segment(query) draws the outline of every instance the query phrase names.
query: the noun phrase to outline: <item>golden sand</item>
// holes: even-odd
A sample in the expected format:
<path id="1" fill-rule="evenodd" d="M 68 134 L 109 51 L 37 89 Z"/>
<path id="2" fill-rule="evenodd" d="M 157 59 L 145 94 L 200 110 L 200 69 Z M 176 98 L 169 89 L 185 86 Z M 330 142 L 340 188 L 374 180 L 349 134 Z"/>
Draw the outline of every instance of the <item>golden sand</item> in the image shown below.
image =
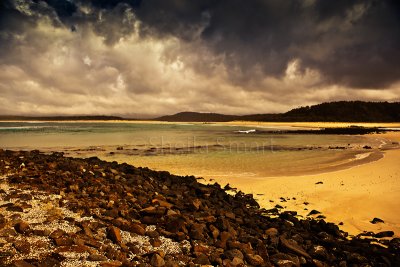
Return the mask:
<path id="1" fill-rule="evenodd" d="M 380 160 L 342 170 L 312 175 L 291 176 L 283 177 L 271 177 L 260 179 L 228 177 L 215 179 L 221 184 L 227 183 L 247 193 L 253 193 L 262 207 L 271 208 L 277 204 L 284 206 L 286 210 L 295 210 L 301 215 L 305 216 L 313 209 L 317 210 L 327 217 L 327 220 L 335 223 L 344 222 L 340 228 L 354 235 L 366 231 L 379 232 L 377 231 L 391 230 L 395 232 L 395 236 L 400 237 L 400 150 L 389 150 L 384 152 L 384 157 Z M 343 123 L 283 123 L 278 125 L 304 127 L 345 127 L 351 125 Z M 400 132 L 379 134 L 379 138 L 385 138 L 398 142 L 400 141 Z M 400 124 L 367 124 L 363 123 L 356 125 L 372 127 L 399 127 Z M 369 222 L 375 217 L 382 219 L 384 223 L 373 224 Z M 234 122 L 238 125 L 255 125 L 248 122 Z M 267 126 L 277 125 L 276 123 L 260 123 Z M 285 203 L 280 201 L 281 197 L 288 199 Z M 377 137 L 371 134 L 371 138 Z M 306 206 L 304 202 L 310 202 Z"/>

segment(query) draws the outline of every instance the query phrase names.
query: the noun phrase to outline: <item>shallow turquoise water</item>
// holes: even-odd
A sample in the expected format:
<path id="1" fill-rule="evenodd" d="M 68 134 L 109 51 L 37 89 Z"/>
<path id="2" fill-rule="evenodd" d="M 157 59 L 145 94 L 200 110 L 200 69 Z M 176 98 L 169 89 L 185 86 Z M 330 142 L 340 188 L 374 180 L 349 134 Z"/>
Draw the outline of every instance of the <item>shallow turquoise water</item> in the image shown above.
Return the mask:
<path id="1" fill-rule="evenodd" d="M 26 122 L 0 122 L 0 147 L 12 149 L 38 149 L 46 151 L 64 151 L 67 155 L 78 156 L 96 156 L 108 160 L 114 160 L 130 163 L 137 166 L 145 166 L 160 170 L 167 170 L 173 173 L 185 175 L 193 175 L 209 177 L 228 176 L 263 177 L 276 175 L 319 172 L 330 166 L 341 164 L 354 159 L 356 155 L 365 152 L 362 148 L 365 144 L 377 147 L 380 142 L 363 137 L 357 136 L 280 134 L 276 133 L 239 133 L 239 131 L 253 129 L 240 126 L 230 126 L 214 124 L 171 124 L 75 122 L 71 123 L 63 122 L 56 123 Z M 346 149 L 328 149 L 336 146 L 348 148 Z M 116 149 L 123 146 L 123 150 Z"/>

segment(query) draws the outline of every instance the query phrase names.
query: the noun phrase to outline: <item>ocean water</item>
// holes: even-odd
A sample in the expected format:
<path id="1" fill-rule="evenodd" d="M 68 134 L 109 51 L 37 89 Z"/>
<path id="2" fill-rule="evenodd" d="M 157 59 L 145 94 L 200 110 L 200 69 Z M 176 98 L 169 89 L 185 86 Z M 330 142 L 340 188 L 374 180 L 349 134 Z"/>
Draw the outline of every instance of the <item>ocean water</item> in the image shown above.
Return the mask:
<path id="1" fill-rule="evenodd" d="M 110 161 L 127 162 L 136 166 L 147 167 L 158 170 L 165 170 L 175 174 L 184 175 L 193 175 L 206 178 L 233 176 L 251 178 L 261 178 L 273 176 L 293 175 L 322 172 L 336 168 L 342 168 L 366 161 L 372 155 L 378 153 L 384 141 L 366 136 L 286 134 L 278 133 L 284 128 L 272 127 L 266 129 L 216 124 L 166 123 L 96 122 L 0 122 L 0 148 L 7 149 L 21 149 L 25 150 L 38 149 L 46 152 L 60 151 L 70 156 L 86 157 L 95 156 Z M 365 145 L 373 146 L 371 150 L 363 149 Z M 263 132 L 267 130 L 276 132 Z"/>

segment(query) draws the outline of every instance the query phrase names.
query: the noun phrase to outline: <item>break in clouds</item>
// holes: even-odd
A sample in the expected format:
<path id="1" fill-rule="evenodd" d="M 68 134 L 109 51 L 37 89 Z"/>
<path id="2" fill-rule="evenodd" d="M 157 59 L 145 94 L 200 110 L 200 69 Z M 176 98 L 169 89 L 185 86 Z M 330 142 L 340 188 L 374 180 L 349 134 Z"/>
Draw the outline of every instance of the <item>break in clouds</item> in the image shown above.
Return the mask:
<path id="1" fill-rule="evenodd" d="M 400 94 L 400 4 L 397 0 L 376 1 L 372 0 L 356 1 L 296 0 L 292 1 L 268 0 L 241 1 L 237 0 L 70 0 L 1 0 L 0 5 L 0 114 L 44 115 L 67 114 L 97 114 L 135 116 L 151 116 L 186 111 L 217 112 L 235 114 L 282 112 L 294 107 L 328 101 L 347 100 L 398 101 Z"/>

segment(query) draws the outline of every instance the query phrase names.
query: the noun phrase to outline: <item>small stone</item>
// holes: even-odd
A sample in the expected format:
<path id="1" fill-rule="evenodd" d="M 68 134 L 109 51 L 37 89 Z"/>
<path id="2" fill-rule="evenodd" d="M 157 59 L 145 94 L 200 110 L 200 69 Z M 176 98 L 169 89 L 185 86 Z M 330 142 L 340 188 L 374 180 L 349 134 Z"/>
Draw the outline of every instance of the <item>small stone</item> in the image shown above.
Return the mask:
<path id="1" fill-rule="evenodd" d="M 103 255 L 95 254 L 91 254 L 93 255 L 89 255 L 88 260 L 91 261 L 106 261 L 107 259 L 107 257 Z"/>
<path id="2" fill-rule="evenodd" d="M 313 209 L 314 210 L 311 210 L 307 216 L 314 215 L 322 213 L 318 211 Z"/>
<path id="3" fill-rule="evenodd" d="M 244 264 L 243 259 L 236 257 L 234 257 L 231 262 L 231 265 L 234 266 L 244 266 Z"/>
<path id="4" fill-rule="evenodd" d="M 394 234 L 394 232 L 392 231 L 384 231 L 377 233 L 373 236 L 376 238 L 392 237 Z"/>
<path id="5" fill-rule="evenodd" d="M 194 224 L 193 223 L 190 231 L 189 234 L 192 239 L 199 240 L 203 239 L 203 233 L 205 226 L 206 225 L 195 223 Z"/>
<path id="6" fill-rule="evenodd" d="M 289 239 L 288 240 L 281 236 L 280 239 L 282 246 L 295 253 L 306 258 L 311 258 L 309 254 L 293 240 Z"/>
<path id="7" fill-rule="evenodd" d="M 144 236 L 146 232 L 145 230 L 141 225 L 137 224 L 134 223 L 134 224 L 129 225 L 129 226 L 128 230 L 133 233 Z"/>
<path id="8" fill-rule="evenodd" d="M 233 258 L 237 257 L 238 258 L 242 259 L 244 258 L 243 254 L 240 250 L 236 249 L 232 249 L 227 251 L 223 254 L 227 257 L 226 258 L 233 260 Z"/>
<path id="9" fill-rule="evenodd" d="M 30 228 L 29 224 L 23 221 L 16 223 L 14 226 L 15 229 L 18 233 L 23 234 L 27 233 L 30 229 Z"/>
<path id="10" fill-rule="evenodd" d="M 16 235 L 18 235 L 16 231 L 12 228 L 5 228 L 1 230 L 0 233 L 0 237 L 18 236 Z"/>
<path id="11" fill-rule="evenodd" d="M 160 239 L 158 238 L 154 238 L 150 239 L 150 244 L 154 247 L 160 247 L 162 243 Z"/>
<path id="12" fill-rule="evenodd" d="M 119 244 L 121 243 L 122 239 L 120 231 L 117 227 L 111 226 L 107 229 L 107 237 L 114 242 L 114 243 Z"/>
<path id="13" fill-rule="evenodd" d="M 203 265 L 209 265 L 210 263 L 209 259 L 208 258 L 205 254 L 201 253 L 200 253 L 193 262 L 196 264 Z"/>
<path id="14" fill-rule="evenodd" d="M 195 254 L 208 254 L 210 252 L 210 248 L 208 246 L 201 244 L 196 244 L 193 246 L 193 250 Z"/>
<path id="15" fill-rule="evenodd" d="M 270 228 L 265 231 L 265 234 L 271 245 L 277 246 L 279 242 L 278 230 L 275 228 Z"/>
<path id="16" fill-rule="evenodd" d="M 197 199 L 196 199 L 192 201 L 192 205 L 196 210 L 200 210 L 199 209 L 202 203 L 201 200 Z"/>
<path id="17" fill-rule="evenodd" d="M 310 255 L 314 257 L 319 259 L 326 260 L 328 257 L 328 253 L 324 246 L 318 245 L 314 245 L 309 251 Z"/>
<path id="18" fill-rule="evenodd" d="M 61 230 L 62 229 L 58 229 L 54 231 L 49 235 L 50 238 L 55 239 L 59 238 L 66 234 L 65 231 Z"/>
<path id="19" fill-rule="evenodd" d="M 158 199 L 154 199 L 152 202 L 152 203 L 156 203 L 162 207 L 164 207 L 170 209 L 173 207 L 173 204 L 169 203 L 169 202 Z"/>
<path id="20" fill-rule="evenodd" d="M 64 260 L 66 258 L 56 253 L 52 253 L 54 254 L 48 256 L 40 262 L 39 266 L 42 267 L 47 267 L 60 266 L 60 261 Z"/>
<path id="21" fill-rule="evenodd" d="M 211 231 L 212 235 L 214 239 L 217 239 L 220 233 L 220 232 L 214 225 L 210 225 L 209 227 Z"/>
<path id="22" fill-rule="evenodd" d="M 72 246 L 74 243 L 73 239 L 68 237 L 58 237 L 60 238 L 55 238 L 54 241 L 57 246 Z"/>
<path id="23" fill-rule="evenodd" d="M 246 259 L 248 263 L 254 266 L 260 266 L 264 264 L 264 260 L 260 255 L 246 254 Z"/>
<path id="24" fill-rule="evenodd" d="M 271 256 L 270 259 L 276 266 L 281 267 L 289 267 L 300 266 L 300 262 L 297 256 L 293 256 L 286 254 L 282 253 L 278 253 Z"/>
<path id="25" fill-rule="evenodd" d="M 145 235 L 150 237 L 152 238 L 156 238 L 159 237 L 159 233 L 158 232 L 154 230 L 155 231 L 147 231 L 146 230 Z"/>
<path id="26" fill-rule="evenodd" d="M 25 241 L 14 241 L 14 243 L 13 243 L 16 250 L 21 253 L 25 254 L 29 254 L 31 249 L 30 244 L 29 242 Z"/>
<path id="27" fill-rule="evenodd" d="M 385 222 L 381 219 L 376 217 L 374 218 L 372 218 L 374 219 L 370 221 L 370 223 L 375 224 L 379 223 L 383 223 Z"/>
<path id="28" fill-rule="evenodd" d="M 4 216 L 0 214 L 0 229 L 4 228 L 7 222 L 7 221 Z"/>
<path id="29" fill-rule="evenodd" d="M 165 214 L 166 208 L 164 207 L 157 207 L 152 206 L 145 208 L 141 210 L 140 211 L 141 214 L 146 215 L 157 216 L 161 216 Z"/>
<path id="30" fill-rule="evenodd" d="M 151 258 L 150 263 L 151 265 L 155 267 L 164 266 L 165 264 L 165 262 L 163 258 L 159 255 L 155 253 Z"/>
<path id="31" fill-rule="evenodd" d="M 23 260 L 17 260 L 13 262 L 12 266 L 15 267 L 33 267 L 35 266 Z"/>
<path id="32" fill-rule="evenodd" d="M 22 212 L 24 211 L 22 207 L 13 205 L 14 206 L 7 207 L 6 210 L 12 212 Z"/>

